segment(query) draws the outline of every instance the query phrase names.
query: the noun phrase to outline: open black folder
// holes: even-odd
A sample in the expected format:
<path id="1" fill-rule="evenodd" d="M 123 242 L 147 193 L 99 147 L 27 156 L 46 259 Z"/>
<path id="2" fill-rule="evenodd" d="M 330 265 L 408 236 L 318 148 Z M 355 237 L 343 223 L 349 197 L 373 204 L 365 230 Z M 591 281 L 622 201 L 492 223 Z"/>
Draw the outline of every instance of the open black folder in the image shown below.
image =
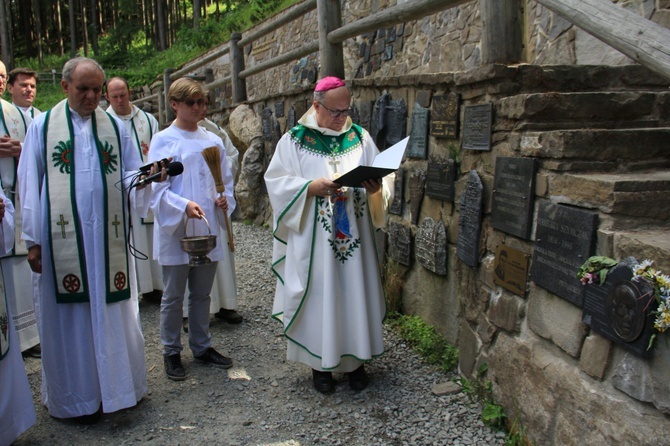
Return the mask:
<path id="1" fill-rule="evenodd" d="M 342 175 L 334 181 L 342 186 L 355 187 L 362 187 L 362 182 L 367 180 L 382 178 L 398 169 L 404 155 L 409 140 L 409 136 L 380 153 L 375 157 L 371 166 L 359 166 Z"/>

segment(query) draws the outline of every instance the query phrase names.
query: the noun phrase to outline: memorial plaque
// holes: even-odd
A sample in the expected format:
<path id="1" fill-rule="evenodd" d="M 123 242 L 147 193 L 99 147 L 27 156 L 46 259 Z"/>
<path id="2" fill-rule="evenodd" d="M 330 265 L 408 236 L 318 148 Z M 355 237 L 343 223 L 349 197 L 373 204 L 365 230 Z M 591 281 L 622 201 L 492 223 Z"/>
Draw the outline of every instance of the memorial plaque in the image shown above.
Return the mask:
<path id="1" fill-rule="evenodd" d="M 266 141 L 271 141 L 274 133 L 274 125 L 272 111 L 268 108 L 264 108 L 261 114 L 262 116 L 262 130 L 263 136 Z"/>
<path id="2" fill-rule="evenodd" d="M 386 42 L 389 43 L 394 42 L 396 39 L 396 29 L 395 27 L 391 27 L 386 30 Z"/>
<path id="3" fill-rule="evenodd" d="M 397 223 L 389 223 L 389 257 L 399 263 L 406 266 L 411 266 L 411 260 L 410 256 L 411 252 L 411 231 L 410 227 Z"/>
<path id="4" fill-rule="evenodd" d="M 296 115 L 295 110 L 292 106 L 288 111 L 287 122 L 286 120 L 287 129 L 289 129 L 293 128 L 296 124 Z"/>
<path id="5" fill-rule="evenodd" d="M 308 108 L 306 100 L 301 100 L 303 101 L 297 101 L 293 103 L 293 107 L 295 111 L 295 114 L 296 120 L 299 120 L 306 112 Z M 311 100 L 310 102 L 310 107 L 311 105 Z"/>
<path id="6" fill-rule="evenodd" d="M 468 106 L 465 107 L 464 116 L 462 144 L 463 149 L 477 150 L 486 151 L 491 150 L 491 137 L 492 115 L 492 102 L 487 104 Z"/>
<path id="7" fill-rule="evenodd" d="M 603 285 L 591 284 L 585 286 L 583 313 L 583 323 L 591 326 L 593 330 L 635 354 L 644 357 L 651 357 L 652 351 L 648 347 L 652 335 L 655 317 L 652 312 L 655 305 L 649 301 L 655 299 L 652 288 L 644 281 L 635 282 L 631 280 L 633 276 L 630 264 L 635 263 L 634 259 L 630 258 L 611 269 Z"/>
<path id="8" fill-rule="evenodd" d="M 494 264 L 494 283 L 521 297 L 525 298 L 529 256 L 523 252 L 504 245 L 499 245 L 496 250 Z"/>
<path id="9" fill-rule="evenodd" d="M 447 95 L 434 96 L 432 100 L 432 106 L 430 134 L 436 137 L 458 138 L 459 96 L 455 93 L 451 93 Z"/>
<path id="10" fill-rule="evenodd" d="M 415 226 L 418 222 L 419 216 L 423 199 L 426 176 L 424 171 L 415 170 L 410 173 L 409 179 L 410 211 L 410 220 Z"/>
<path id="11" fill-rule="evenodd" d="M 413 158 L 426 159 L 428 146 L 428 131 L 429 109 L 422 107 L 417 103 L 415 103 L 412 116 L 410 138 L 407 156 Z"/>
<path id="12" fill-rule="evenodd" d="M 385 61 L 391 60 L 393 57 L 393 53 L 394 47 L 391 45 L 387 45 L 386 47 L 385 45 L 384 51 L 382 55 L 382 60 Z"/>
<path id="13" fill-rule="evenodd" d="M 426 187 L 425 194 L 430 197 L 444 201 L 453 202 L 454 196 L 456 169 L 456 165 L 453 159 L 446 159 L 442 160 L 429 160 L 426 177 Z"/>
<path id="14" fill-rule="evenodd" d="M 275 103 L 275 117 L 280 118 L 280 117 L 284 117 L 284 103 L 283 101 L 279 101 Z"/>
<path id="15" fill-rule="evenodd" d="M 535 194 L 535 183 L 537 164 L 534 158 L 522 158 L 498 157 L 496 163 L 492 200 L 491 223 L 492 227 L 527 240 L 530 238 Z"/>
<path id="16" fill-rule="evenodd" d="M 386 145 L 384 149 L 393 145 L 405 138 L 407 125 L 407 109 L 403 99 L 389 101 L 387 117 L 385 124 L 386 132 Z"/>
<path id="17" fill-rule="evenodd" d="M 582 264 L 591 256 L 594 248 L 598 214 L 563 205 L 557 205 L 545 202 L 540 205 L 537 220 L 536 237 L 531 269 L 531 279 L 540 286 L 580 307 L 583 303 L 584 290 L 576 274 Z"/>
<path id="18" fill-rule="evenodd" d="M 415 254 L 418 261 L 423 267 L 439 275 L 447 275 L 447 245 L 446 230 L 442 221 L 435 222 L 432 218 L 428 217 L 423 222 L 417 231 L 415 239 Z"/>
<path id="19" fill-rule="evenodd" d="M 369 131 L 373 139 L 374 139 L 378 146 L 380 146 L 379 136 L 384 128 L 386 120 L 386 115 L 391 96 L 388 94 L 382 94 L 376 101 L 373 108 L 372 117 L 370 124 Z M 379 147 L 381 151 L 384 147 Z"/>
<path id="20" fill-rule="evenodd" d="M 369 129 L 370 127 L 373 112 L 374 102 L 370 101 L 363 101 L 358 103 L 357 103 L 356 107 L 358 112 L 358 121 L 353 121 L 355 122 L 365 129 Z"/>
<path id="21" fill-rule="evenodd" d="M 459 199 L 459 227 L 457 243 L 457 255 L 463 262 L 472 267 L 477 267 L 479 260 L 479 254 L 482 220 L 482 212 L 483 186 L 479 177 L 475 170 L 471 170 L 468 175 L 467 184 Z"/>
<path id="22" fill-rule="evenodd" d="M 394 196 L 392 201 L 389 207 L 389 213 L 397 215 L 402 215 L 403 194 L 404 186 L 404 178 L 403 169 L 399 168 L 396 172 L 394 183 Z"/>

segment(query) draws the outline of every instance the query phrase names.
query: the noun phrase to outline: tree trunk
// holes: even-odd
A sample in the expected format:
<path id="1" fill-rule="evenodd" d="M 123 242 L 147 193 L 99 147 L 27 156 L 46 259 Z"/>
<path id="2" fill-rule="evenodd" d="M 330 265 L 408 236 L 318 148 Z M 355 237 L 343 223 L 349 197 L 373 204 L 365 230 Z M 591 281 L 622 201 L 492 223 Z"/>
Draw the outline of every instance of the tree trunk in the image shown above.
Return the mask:
<path id="1" fill-rule="evenodd" d="M 88 27 L 86 17 L 86 4 L 85 0 L 82 0 L 81 5 L 82 29 L 83 42 L 84 56 L 89 58 L 88 44 L 89 46 L 88 31 Z"/>
<path id="2" fill-rule="evenodd" d="M 97 6 L 98 0 L 91 0 L 90 22 L 91 36 L 91 43 L 93 51 L 96 55 L 98 52 L 98 37 L 99 23 L 98 10 Z"/>
<path id="3" fill-rule="evenodd" d="M 159 45 L 159 50 L 164 51 L 168 48 L 167 41 L 167 32 L 165 12 L 165 0 L 157 0 L 156 19 L 158 31 Z"/>
<path id="4" fill-rule="evenodd" d="M 76 28 L 75 15 L 75 0 L 68 0 L 69 19 L 70 31 L 70 53 L 71 57 L 75 57 L 77 50 Z"/>
<path id="5" fill-rule="evenodd" d="M 195 30 L 199 29 L 199 27 L 201 16 L 200 17 L 201 11 L 201 4 L 200 0 L 193 0 L 193 18 L 194 28 Z"/>
<path id="6" fill-rule="evenodd" d="M 32 0 L 33 8 L 34 20 L 34 24 L 35 40 L 37 44 L 37 52 L 38 62 L 41 67 L 43 63 L 42 35 L 42 27 L 41 14 L 39 0 Z"/>
<path id="7" fill-rule="evenodd" d="M 65 53 L 64 48 L 62 25 L 61 12 L 60 1 L 56 1 L 56 5 L 55 10 L 53 17 L 56 29 L 58 50 L 58 54 L 62 57 Z"/>
<path id="8" fill-rule="evenodd" d="M 0 44 L 2 48 L 2 60 L 5 65 L 9 67 L 13 64 L 12 55 L 10 46 L 9 25 L 9 17 L 7 13 L 7 7 L 6 0 L 0 0 Z"/>

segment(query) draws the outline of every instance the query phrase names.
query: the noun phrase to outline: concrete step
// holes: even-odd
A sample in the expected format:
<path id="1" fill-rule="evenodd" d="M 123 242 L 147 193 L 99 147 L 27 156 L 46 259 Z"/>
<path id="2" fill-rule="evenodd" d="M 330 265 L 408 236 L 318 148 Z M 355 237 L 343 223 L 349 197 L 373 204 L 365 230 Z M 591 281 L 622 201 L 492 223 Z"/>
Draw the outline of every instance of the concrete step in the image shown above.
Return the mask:
<path id="1" fill-rule="evenodd" d="M 621 129 L 670 127 L 670 91 L 645 91 L 637 92 L 629 91 L 613 92 L 600 92 L 556 93 L 558 92 L 521 94 L 501 99 L 496 107 L 494 121 L 494 131 L 547 131 L 563 129 Z"/>
<path id="2" fill-rule="evenodd" d="M 574 170 L 627 171 L 645 169 L 670 164 L 670 128 L 650 128 L 646 129 L 592 129 L 558 130 L 542 132 L 534 132 L 530 131 L 510 134 L 508 140 L 512 147 L 516 147 L 520 156 L 558 160 L 552 170 Z"/>
<path id="3" fill-rule="evenodd" d="M 619 216 L 638 217 L 647 221 L 667 222 L 670 216 L 670 170 L 654 170 L 650 171 L 627 173 L 549 173 L 548 178 L 548 185 L 547 194 L 553 202 L 575 205 L 585 208 L 598 210 L 606 214 L 615 214 Z"/>

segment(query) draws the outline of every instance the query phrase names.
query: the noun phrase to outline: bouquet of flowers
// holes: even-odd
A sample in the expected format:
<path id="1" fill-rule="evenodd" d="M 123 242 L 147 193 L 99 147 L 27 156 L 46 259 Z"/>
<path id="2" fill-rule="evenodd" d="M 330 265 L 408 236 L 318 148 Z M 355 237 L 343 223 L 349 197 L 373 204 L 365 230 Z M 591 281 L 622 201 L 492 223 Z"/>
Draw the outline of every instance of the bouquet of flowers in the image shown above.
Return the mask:
<path id="1" fill-rule="evenodd" d="M 605 282 L 607 274 L 611 268 L 619 264 L 616 260 L 603 256 L 592 256 L 581 266 L 577 274 L 577 276 L 583 285 L 596 283 L 596 284 L 601 285 Z"/>
<path id="2" fill-rule="evenodd" d="M 665 332 L 670 326 L 670 276 L 661 273 L 663 272 L 652 268 L 653 261 L 645 260 L 644 261 L 632 267 L 634 276 L 632 280 L 637 282 L 641 281 L 645 281 L 652 287 L 654 295 L 654 299 L 650 299 L 650 303 L 655 301 L 657 305 L 653 313 L 655 316 L 654 328 L 660 332 Z"/>

